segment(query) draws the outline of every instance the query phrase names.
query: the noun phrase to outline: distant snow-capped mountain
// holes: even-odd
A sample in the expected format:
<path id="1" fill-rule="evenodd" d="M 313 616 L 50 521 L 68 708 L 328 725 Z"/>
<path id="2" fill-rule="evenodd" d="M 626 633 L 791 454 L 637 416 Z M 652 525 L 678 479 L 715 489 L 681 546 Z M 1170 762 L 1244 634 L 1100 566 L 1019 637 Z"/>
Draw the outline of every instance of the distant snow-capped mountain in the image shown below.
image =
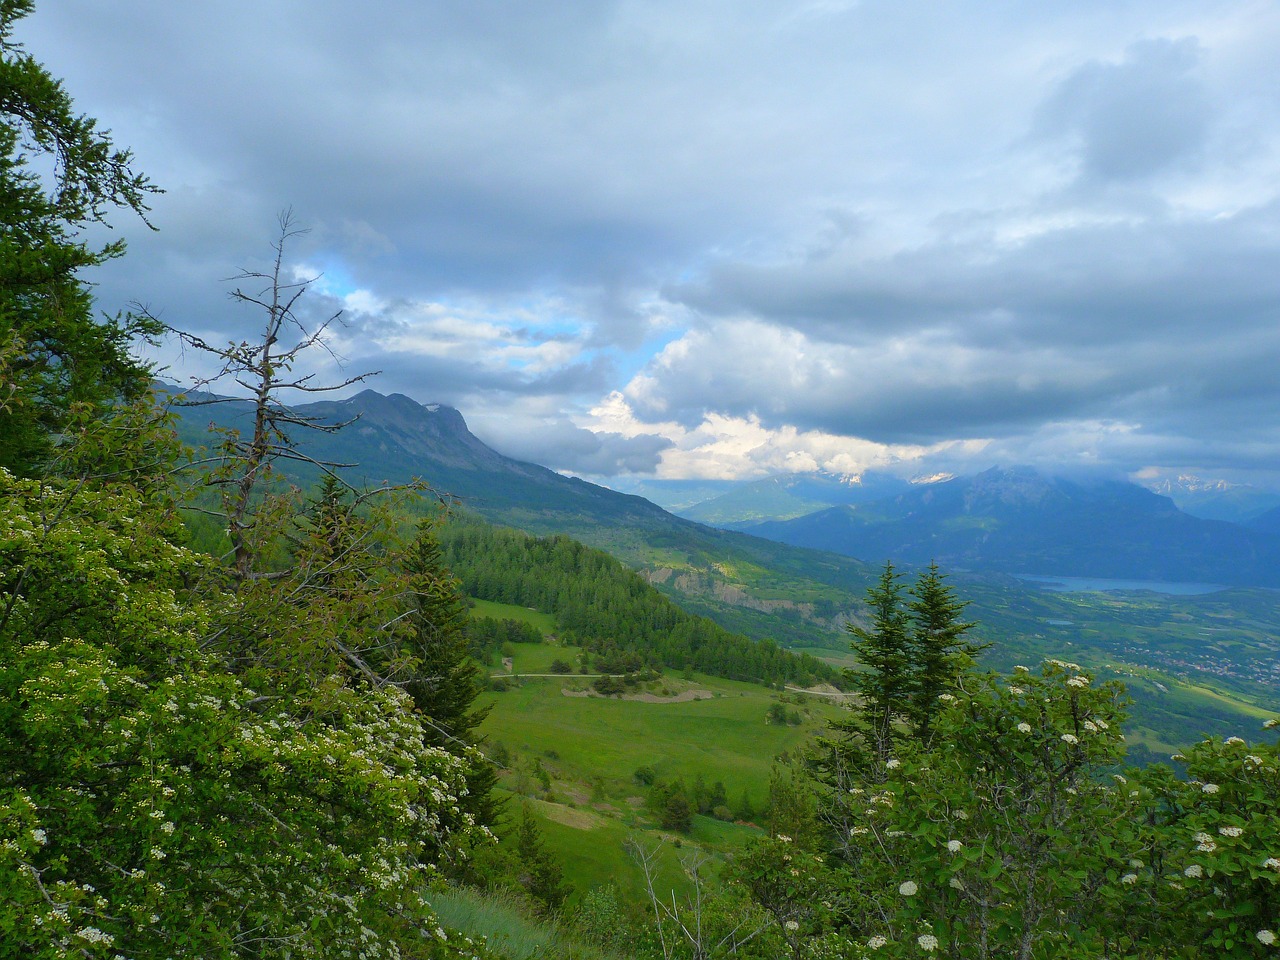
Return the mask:
<path id="1" fill-rule="evenodd" d="M 1140 481 L 1140 485 L 1153 492 L 1170 498 L 1184 512 L 1203 519 L 1221 520 L 1246 525 L 1268 511 L 1280 506 L 1280 494 L 1249 484 L 1219 479 L 1205 479 L 1192 475 L 1183 475 Z"/>

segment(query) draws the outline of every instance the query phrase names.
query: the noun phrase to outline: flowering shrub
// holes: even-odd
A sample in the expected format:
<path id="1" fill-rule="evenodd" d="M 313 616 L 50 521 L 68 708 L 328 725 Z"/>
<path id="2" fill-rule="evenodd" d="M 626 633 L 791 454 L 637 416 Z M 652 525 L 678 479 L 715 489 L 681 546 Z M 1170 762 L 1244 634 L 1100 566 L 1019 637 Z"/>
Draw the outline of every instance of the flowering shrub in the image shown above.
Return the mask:
<path id="1" fill-rule="evenodd" d="M 1234 736 L 1225 741 L 1216 738 L 1203 741 L 1185 752 L 1187 779 L 1177 780 L 1167 768 L 1154 768 L 1144 779 L 1153 799 L 1148 843 L 1157 856 L 1150 897 L 1164 920 L 1162 935 L 1175 944 L 1193 938 L 1221 956 L 1274 956 L 1275 931 L 1280 925 L 1280 751 L 1275 744 L 1249 744 Z"/>
<path id="2" fill-rule="evenodd" d="M 185 592 L 205 561 L 167 541 L 161 523 L 136 496 L 20 481 L 0 472 L 0 774 L 0 957 L 147 957 L 190 956 L 395 957 L 399 942 L 418 942 L 417 955 L 451 955 L 457 951 L 417 896 L 434 860 L 453 851 L 475 828 L 457 804 L 464 782 L 461 761 L 427 745 L 406 697 L 392 688 L 354 688 L 334 678 L 317 677 L 306 700 L 279 696 L 271 689 L 250 689 L 199 646 L 218 621 L 217 596 L 197 604 Z"/>
<path id="3" fill-rule="evenodd" d="M 774 921 L 776 929 L 791 954 L 798 958 L 804 956 L 806 945 L 828 926 L 834 911 L 836 879 L 827 866 L 824 858 L 798 845 L 789 835 L 752 840 L 735 859 L 733 878 Z M 835 949 L 835 944 L 827 943 L 825 950 Z"/>
<path id="4" fill-rule="evenodd" d="M 837 837 L 853 928 L 875 956 L 959 955 L 968 957 L 1087 956 L 1103 948 L 1108 911 L 1104 891 L 1124 891 L 1132 843 L 1124 838 L 1136 825 L 1138 799 L 1100 775 L 1123 754 L 1124 696 L 1117 684 L 1097 684 L 1077 665 L 1049 660 L 1037 674 L 1023 668 L 1011 678 L 971 676 L 940 704 L 930 746 L 904 744 L 895 759 L 833 783 L 828 808 Z"/>

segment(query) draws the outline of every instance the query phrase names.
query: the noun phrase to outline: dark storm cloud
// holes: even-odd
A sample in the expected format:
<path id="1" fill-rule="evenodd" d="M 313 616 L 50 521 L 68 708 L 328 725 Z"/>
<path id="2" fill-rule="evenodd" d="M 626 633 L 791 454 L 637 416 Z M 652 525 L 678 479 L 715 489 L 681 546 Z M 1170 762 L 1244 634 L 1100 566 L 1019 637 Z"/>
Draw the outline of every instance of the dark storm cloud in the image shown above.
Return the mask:
<path id="1" fill-rule="evenodd" d="M 1213 109 L 1203 86 L 1193 75 L 1200 54 L 1198 42 L 1191 38 L 1176 40 L 1149 40 L 1132 46 L 1121 63 L 1091 61 L 1076 70 L 1060 84 L 1041 110 L 1040 125 L 1043 135 L 1050 138 L 1066 137 L 1078 140 L 1081 179 L 1091 181 L 1131 180 L 1146 177 L 1168 167 L 1195 159 L 1204 145 Z"/>
<path id="2" fill-rule="evenodd" d="M 1244 435 L 1276 419 L 1280 398 L 1274 371 L 1280 363 L 1280 206 L 1273 202 L 1226 216 L 1158 216 L 1122 223 L 1083 223 L 1051 229 L 1017 241 L 937 241 L 881 259 L 835 253 L 822 259 L 769 265 L 727 264 L 713 268 L 701 282 L 668 289 L 668 295 L 717 320 L 710 334 L 655 365 L 641 401 L 658 398 L 663 415 L 697 423 L 710 394 L 719 397 L 719 409 L 759 415 L 766 422 L 851 434 L 889 442 L 931 442 L 951 437 L 1000 437 L 1029 430 L 1038 422 L 1112 417 L 1151 425 L 1207 443 L 1225 429 Z M 767 329 L 790 332 L 767 357 L 752 349 Z M 744 326 L 742 317 L 768 321 Z"/>
<path id="3" fill-rule="evenodd" d="M 1177 218 L 1166 213 L 1138 221 L 1096 224 L 1088 214 L 1075 214 L 1082 222 L 1003 242 L 989 236 L 975 241 L 936 240 L 886 257 L 868 257 L 839 250 L 819 260 L 759 265 L 739 262 L 714 266 L 702 281 L 667 288 L 667 296 L 709 315 L 754 315 L 828 339 L 857 344 L 914 331 L 945 329 L 961 341 L 1073 345 L 1149 339 L 1154 332 L 1183 336 L 1203 334 L 1207 320 L 1215 317 L 1211 333 L 1222 334 L 1222 327 L 1248 329 L 1273 316 L 1280 299 L 1280 206 L 1275 201 L 1228 216 Z"/>
<path id="4" fill-rule="evenodd" d="M 226 340 L 252 336 L 261 320 L 228 302 L 226 278 L 264 264 L 282 206 L 312 231 L 292 244 L 290 265 L 324 275 L 307 317 L 343 308 L 350 323 L 333 342 L 349 369 L 384 369 L 374 388 L 450 404 L 531 459 L 585 472 L 644 469 L 676 453 L 660 434 L 672 421 L 692 430 L 714 415 L 900 443 L 980 437 L 1009 459 L 1086 456 L 1137 466 L 1160 463 L 1255 461 L 1276 446 L 1280 238 L 1274 172 L 1280 151 L 1279 14 L 1268 4 L 1138 0 L 1099 5 L 887 2 L 428 3 L 393 0 L 360 8 L 329 2 L 43 0 L 21 35 L 169 192 L 155 201 L 156 235 L 122 217 L 131 254 L 96 274 L 104 310 L 139 300 L 176 326 Z M 639 369 L 625 395 L 646 424 L 593 440 L 576 423 Z"/>

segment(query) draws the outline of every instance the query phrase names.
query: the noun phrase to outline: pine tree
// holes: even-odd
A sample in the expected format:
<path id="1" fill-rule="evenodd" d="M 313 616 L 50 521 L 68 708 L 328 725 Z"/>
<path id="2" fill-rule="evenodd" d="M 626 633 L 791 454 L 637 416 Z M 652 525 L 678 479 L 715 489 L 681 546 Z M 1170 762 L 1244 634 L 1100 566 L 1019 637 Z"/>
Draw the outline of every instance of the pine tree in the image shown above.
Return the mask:
<path id="1" fill-rule="evenodd" d="M 898 722 L 909 714 L 914 690 L 913 650 L 908 612 L 903 603 L 904 588 L 892 562 L 887 562 L 878 583 L 868 590 L 867 601 L 873 623 L 870 630 L 852 625 L 848 628 L 854 638 L 850 645 L 866 669 L 847 673 L 847 679 L 862 701 L 860 715 L 871 750 L 876 758 L 883 759 L 891 754 Z"/>
<path id="2" fill-rule="evenodd" d="M 908 591 L 914 599 L 908 604 L 912 615 L 912 647 L 914 682 L 910 715 L 918 737 L 926 740 L 939 707 L 938 697 L 956 686 L 960 677 L 973 666 L 976 655 L 990 644 L 978 644 L 965 639 L 965 635 L 978 624 L 962 619 L 962 613 L 970 602 L 958 600 L 933 562 Z"/>
<path id="3" fill-rule="evenodd" d="M 482 744 L 475 732 L 490 708 L 475 708 L 473 703 L 486 684 L 481 668 L 470 655 L 470 646 L 465 627 L 469 614 L 458 584 L 444 565 L 442 550 L 430 521 L 422 523 L 406 557 L 405 568 L 411 579 L 413 603 L 409 619 L 411 653 L 417 662 L 416 677 L 406 688 L 426 722 L 428 742 L 470 758 L 467 776 L 468 793 L 463 806 L 482 823 L 494 825 L 499 812 L 491 790 L 496 783 L 496 771 L 489 761 L 465 748 Z"/>
<path id="4" fill-rule="evenodd" d="M 564 900 L 568 892 L 563 882 L 563 871 L 552 855 L 545 849 L 540 831 L 530 809 L 528 802 L 522 804 L 521 815 L 516 834 L 516 854 L 521 864 L 520 881 L 530 895 L 541 903 L 549 910 L 556 910 Z"/>

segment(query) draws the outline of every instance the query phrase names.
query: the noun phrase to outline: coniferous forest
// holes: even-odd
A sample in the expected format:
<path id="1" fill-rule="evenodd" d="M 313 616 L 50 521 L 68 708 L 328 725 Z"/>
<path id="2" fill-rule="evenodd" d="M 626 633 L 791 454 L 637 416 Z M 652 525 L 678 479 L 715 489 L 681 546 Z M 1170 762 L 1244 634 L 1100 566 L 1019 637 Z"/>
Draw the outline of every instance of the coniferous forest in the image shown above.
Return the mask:
<path id="1" fill-rule="evenodd" d="M 269 269 L 236 278 L 232 299 L 261 322 L 259 339 L 214 345 L 146 314 L 99 318 L 85 271 L 127 254 L 121 241 L 95 244 L 99 225 L 145 221 L 157 186 L 12 35 L 33 0 L 0 1 L 0 753 L 0 958 L 623 958 L 1167 958 L 1276 956 L 1280 924 L 1280 748 L 1235 737 L 1197 742 L 1167 765 L 1125 766 L 1126 691 L 1065 659 L 988 672 L 965 603 L 936 566 L 906 577 L 890 563 L 866 597 L 869 618 L 848 628 L 856 667 L 843 671 L 689 615 L 611 557 L 563 537 L 536 538 L 436 512 L 421 484 L 358 490 L 299 449 L 299 436 L 321 426 L 291 414 L 284 394 L 343 388 L 364 377 L 321 385 L 291 371 L 321 335 L 298 320 L 307 287 L 288 267 L 295 223 L 282 215 Z M 502 709 L 485 656 L 542 637 L 538 628 L 487 624 L 467 609 L 476 600 L 538 611 L 552 620 L 558 641 L 609 674 L 678 672 L 760 712 L 731 731 L 740 740 L 813 722 L 821 729 L 777 762 L 753 805 L 691 767 L 673 780 L 640 763 L 624 792 L 625 858 L 638 883 L 594 882 L 554 839 L 568 829 L 604 828 L 607 786 L 599 776 L 571 803 L 554 799 L 582 785 L 554 781 L 555 749 L 519 761 L 490 734 Z M 144 344 L 161 335 L 180 338 L 253 396 L 253 423 L 215 435 L 201 458 L 181 448 L 154 390 Z M 800 699 L 772 699 L 782 686 L 851 691 L 818 725 Z M 585 717 L 624 716 L 626 683 L 572 699 Z M 303 490 L 290 479 L 297 463 L 326 478 Z"/>
<path id="2" fill-rule="evenodd" d="M 679 670 L 691 669 L 711 675 L 770 684 L 790 683 L 802 686 L 836 679 L 837 671 L 813 657 L 794 655 L 771 643 L 755 641 L 731 633 L 705 618 L 688 614 L 613 557 L 565 537 L 537 538 L 460 519 L 444 527 L 440 535 L 449 567 L 469 596 L 554 613 L 563 638 L 607 658 L 630 653 L 648 665 Z"/>

